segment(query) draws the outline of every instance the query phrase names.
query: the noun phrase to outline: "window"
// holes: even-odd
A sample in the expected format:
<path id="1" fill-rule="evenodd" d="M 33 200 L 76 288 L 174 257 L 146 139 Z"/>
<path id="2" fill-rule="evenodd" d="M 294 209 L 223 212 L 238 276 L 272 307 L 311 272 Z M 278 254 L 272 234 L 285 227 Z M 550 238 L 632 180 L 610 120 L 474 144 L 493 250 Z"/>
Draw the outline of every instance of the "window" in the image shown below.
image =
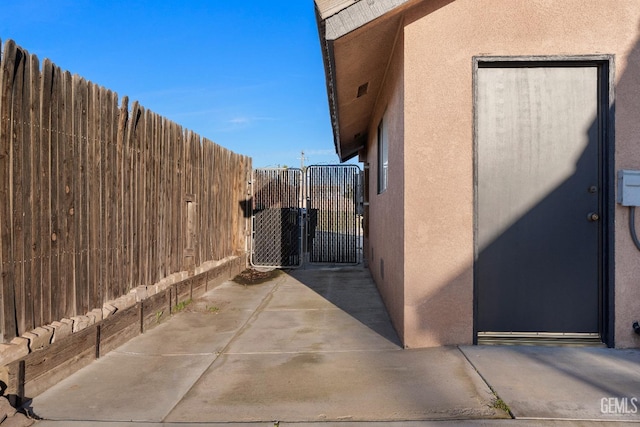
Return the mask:
<path id="1" fill-rule="evenodd" d="M 378 195 L 386 191 L 388 184 L 388 136 L 384 116 L 378 127 Z"/>

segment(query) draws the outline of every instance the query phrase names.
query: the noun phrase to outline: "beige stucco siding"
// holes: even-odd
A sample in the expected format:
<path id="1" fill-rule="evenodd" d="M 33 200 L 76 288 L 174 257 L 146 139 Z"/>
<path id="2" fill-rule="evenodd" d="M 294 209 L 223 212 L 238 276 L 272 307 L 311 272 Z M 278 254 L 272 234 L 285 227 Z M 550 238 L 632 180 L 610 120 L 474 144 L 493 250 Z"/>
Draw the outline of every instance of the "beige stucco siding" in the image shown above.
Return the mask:
<path id="1" fill-rule="evenodd" d="M 640 169 L 640 87 L 640 34 L 638 30 L 640 25 L 640 5 L 630 0 L 628 20 L 620 20 L 621 27 L 619 31 L 627 33 L 628 37 L 616 57 L 616 72 L 615 133 L 616 147 L 615 154 L 616 158 L 615 171 L 623 169 Z M 628 227 L 629 209 L 616 204 L 615 213 L 616 218 L 615 235 L 615 346 L 620 348 L 633 347 L 640 347 L 640 337 L 632 332 L 632 322 L 640 319 L 640 253 L 633 244 Z"/>
<path id="2" fill-rule="evenodd" d="M 370 167 L 369 184 L 370 221 L 367 258 L 371 272 L 383 297 L 394 326 L 403 341 L 405 304 L 404 287 L 404 226 L 405 222 L 403 208 L 405 204 L 403 188 L 405 184 L 404 164 L 404 121 L 403 58 L 402 41 L 398 40 L 396 48 L 392 56 L 388 70 L 385 76 L 383 89 L 378 97 L 368 134 L 367 159 Z M 378 155 L 377 151 L 378 137 L 378 126 L 384 115 L 389 144 L 388 189 L 384 192 L 378 195 Z"/>
<path id="3" fill-rule="evenodd" d="M 640 5 L 637 0 L 560 0 L 441 0 L 423 2 L 406 15 L 403 38 L 399 41 L 404 52 L 404 78 L 389 78 L 385 84 L 390 94 L 388 111 L 402 110 L 398 102 L 404 103 L 404 150 L 390 149 L 391 170 L 390 185 L 399 185 L 400 178 L 396 168 L 401 168 L 405 176 L 403 197 L 391 192 L 371 199 L 371 240 L 377 255 L 386 257 L 385 270 L 389 272 L 399 244 L 392 241 L 388 252 L 375 242 L 387 241 L 388 227 L 400 203 L 404 204 L 403 236 L 404 278 L 401 272 L 388 276 L 404 284 L 404 342 L 409 347 L 415 347 L 471 343 L 473 338 L 473 228 L 474 224 L 473 149 L 473 56 L 579 55 L 610 54 L 615 56 L 615 117 L 616 171 L 623 168 L 640 169 L 640 48 L 638 44 Z M 617 206 L 615 232 L 616 347 L 640 346 L 639 337 L 633 334 L 630 323 L 640 317 L 640 254 L 632 244 L 627 227 L 628 210 Z M 391 312 L 398 311 L 395 289 Z M 376 260 L 372 260 L 372 271 L 376 271 Z M 402 81 L 404 89 L 396 88 L 397 83 Z M 401 113 L 394 113 L 395 120 L 400 120 Z M 375 163 L 371 175 L 375 180 Z"/>

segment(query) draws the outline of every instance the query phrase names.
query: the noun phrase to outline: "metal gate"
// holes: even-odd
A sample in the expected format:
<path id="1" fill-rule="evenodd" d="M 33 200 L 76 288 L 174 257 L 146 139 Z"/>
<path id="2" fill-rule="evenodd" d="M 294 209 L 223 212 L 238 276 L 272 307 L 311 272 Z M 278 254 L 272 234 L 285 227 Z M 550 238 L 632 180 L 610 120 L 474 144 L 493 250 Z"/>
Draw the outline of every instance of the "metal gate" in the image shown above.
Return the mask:
<path id="1" fill-rule="evenodd" d="M 306 172 L 307 184 L 308 250 L 310 263 L 358 263 L 358 248 L 360 241 L 361 217 L 358 213 L 357 204 L 360 173 L 358 166 L 310 166 Z"/>
<path id="2" fill-rule="evenodd" d="M 284 267 L 300 267 L 305 260 L 312 263 L 339 263 L 355 264 L 360 261 L 362 245 L 362 209 L 361 184 L 362 174 L 356 165 L 334 165 L 330 166 L 309 166 L 304 173 L 299 169 L 254 169 L 252 182 L 253 192 L 253 219 L 251 264 L 255 266 Z"/>
<path id="3" fill-rule="evenodd" d="M 253 174 L 252 184 L 253 190 L 253 220 L 251 262 L 253 266 L 296 267 L 302 265 L 302 236 L 303 228 L 302 217 L 304 197 L 303 177 L 301 169 L 256 169 Z"/>

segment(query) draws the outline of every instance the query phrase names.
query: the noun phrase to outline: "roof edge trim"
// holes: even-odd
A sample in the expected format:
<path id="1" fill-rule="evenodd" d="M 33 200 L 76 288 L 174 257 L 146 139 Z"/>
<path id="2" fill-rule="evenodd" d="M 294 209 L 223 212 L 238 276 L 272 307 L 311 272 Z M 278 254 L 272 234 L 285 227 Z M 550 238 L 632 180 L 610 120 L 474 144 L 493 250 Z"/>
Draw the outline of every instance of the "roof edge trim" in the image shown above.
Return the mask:
<path id="1" fill-rule="evenodd" d="M 320 16 L 323 20 L 341 11 L 355 3 L 361 0 L 315 0 L 316 5 Z"/>
<path id="2" fill-rule="evenodd" d="M 380 17 L 390 11 L 412 0 L 359 0 L 335 14 L 329 17 L 324 19 L 325 25 L 325 40 L 335 40 L 359 28 Z"/>

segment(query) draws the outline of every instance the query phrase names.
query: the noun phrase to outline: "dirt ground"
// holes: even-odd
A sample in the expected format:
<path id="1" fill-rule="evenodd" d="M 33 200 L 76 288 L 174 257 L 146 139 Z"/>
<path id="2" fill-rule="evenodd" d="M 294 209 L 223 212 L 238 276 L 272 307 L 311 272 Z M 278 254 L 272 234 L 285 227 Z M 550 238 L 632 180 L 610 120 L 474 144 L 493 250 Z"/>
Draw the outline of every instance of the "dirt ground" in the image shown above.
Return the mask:
<path id="1" fill-rule="evenodd" d="M 262 271 L 252 268 L 248 268 L 233 278 L 232 280 L 236 283 L 247 286 L 260 284 L 268 281 L 282 274 L 282 271 L 275 269 L 267 271 Z"/>

